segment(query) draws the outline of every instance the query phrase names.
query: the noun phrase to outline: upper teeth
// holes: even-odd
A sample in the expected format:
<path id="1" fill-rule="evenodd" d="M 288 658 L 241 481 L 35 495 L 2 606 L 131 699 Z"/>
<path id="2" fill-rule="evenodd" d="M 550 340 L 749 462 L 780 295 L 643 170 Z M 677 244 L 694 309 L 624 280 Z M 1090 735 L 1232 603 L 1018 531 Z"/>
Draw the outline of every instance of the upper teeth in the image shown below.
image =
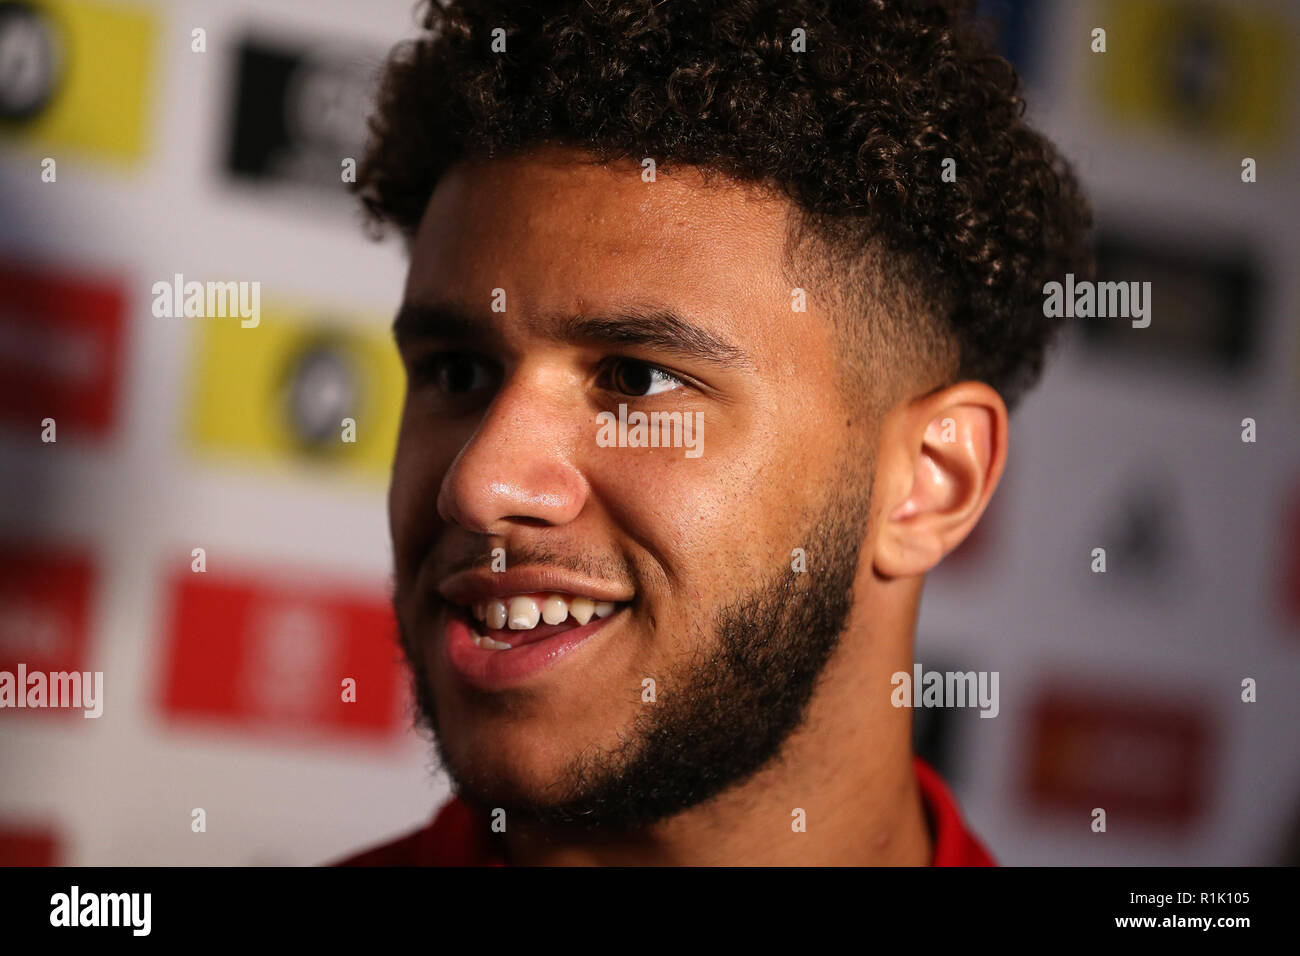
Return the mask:
<path id="1" fill-rule="evenodd" d="M 477 620 L 485 622 L 489 629 L 531 630 L 541 622 L 552 625 L 562 623 L 570 616 L 580 625 L 586 625 L 592 617 L 603 618 L 613 613 L 617 607 L 614 602 L 597 601 L 583 596 L 566 596 L 558 594 L 546 594 L 538 600 L 530 596 L 523 595 L 477 603 L 473 607 L 473 614 Z"/>

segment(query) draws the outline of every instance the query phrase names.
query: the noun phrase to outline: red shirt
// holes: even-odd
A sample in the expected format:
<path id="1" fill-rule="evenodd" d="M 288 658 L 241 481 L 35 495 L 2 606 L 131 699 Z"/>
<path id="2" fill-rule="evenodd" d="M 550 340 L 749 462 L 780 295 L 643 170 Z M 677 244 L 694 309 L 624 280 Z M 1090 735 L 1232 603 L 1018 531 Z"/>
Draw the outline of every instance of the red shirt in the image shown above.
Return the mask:
<path id="1" fill-rule="evenodd" d="M 505 866 L 505 862 L 492 842 L 487 822 L 460 799 L 454 798 L 441 808 L 429 825 L 400 838 L 338 862 L 336 866 Z M 917 756 L 914 765 L 933 842 L 932 866 L 995 866 L 995 862 L 977 837 L 967 830 L 955 800 L 942 778 Z"/>

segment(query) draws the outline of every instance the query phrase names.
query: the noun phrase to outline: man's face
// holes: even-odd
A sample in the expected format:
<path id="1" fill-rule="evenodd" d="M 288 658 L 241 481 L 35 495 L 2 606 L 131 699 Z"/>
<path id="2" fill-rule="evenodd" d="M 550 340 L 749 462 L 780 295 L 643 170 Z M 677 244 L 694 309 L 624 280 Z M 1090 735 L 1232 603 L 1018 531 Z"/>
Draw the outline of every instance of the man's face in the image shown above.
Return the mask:
<path id="1" fill-rule="evenodd" d="M 788 205 L 734 185 L 706 187 L 690 170 L 644 182 L 636 165 L 594 166 L 550 149 L 520 158 L 457 166 L 439 183 L 416 235 L 398 336 L 409 383 L 389 498 L 396 573 L 395 608 L 420 701 L 452 778 L 470 799 L 562 821 L 632 825 L 670 814 L 742 778 L 767 761 L 796 725 L 845 621 L 867 516 L 871 463 L 851 451 L 852 413 L 837 386 L 840 355 L 830 322 L 809 298 L 807 311 L 792 310 L 792 282 L 781 273 Z M 620 403 L 633 436 L 634 413 L 677 413 L 694 428 L 659 434 L 683 439 L 677 448 L 619 445 Z M 549 594 L 575 609 L 561 623 L 528 630 L 531 598 L 543 614 Z M 583 626 L 586 597 L 606 605 Z"/>

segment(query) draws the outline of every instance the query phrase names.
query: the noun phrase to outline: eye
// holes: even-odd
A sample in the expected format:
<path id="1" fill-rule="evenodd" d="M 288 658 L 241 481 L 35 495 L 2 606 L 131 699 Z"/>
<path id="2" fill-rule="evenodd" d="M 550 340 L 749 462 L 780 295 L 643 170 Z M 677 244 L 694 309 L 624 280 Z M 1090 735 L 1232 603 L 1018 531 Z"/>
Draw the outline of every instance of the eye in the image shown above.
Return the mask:
<path id="1" fill-rule="evenodd" d="M 491 387 L 495 382 L 495 369 L 482 359 L 467 353 L 444 352 L 428 356 L 413 363 L 410 374 L 413 383 L 429 385 L 445 395 L 464 395 L 480 389 Z"/>
<path id="2" fill-rule="evenodd" d="M 630 396 L 644 397 L 674 390 L 684 385 L 681 379 L 656 366 L 633 359 L 618 358 L 611 361 L 605 370 L 603 381 L 606 387 Z"/>

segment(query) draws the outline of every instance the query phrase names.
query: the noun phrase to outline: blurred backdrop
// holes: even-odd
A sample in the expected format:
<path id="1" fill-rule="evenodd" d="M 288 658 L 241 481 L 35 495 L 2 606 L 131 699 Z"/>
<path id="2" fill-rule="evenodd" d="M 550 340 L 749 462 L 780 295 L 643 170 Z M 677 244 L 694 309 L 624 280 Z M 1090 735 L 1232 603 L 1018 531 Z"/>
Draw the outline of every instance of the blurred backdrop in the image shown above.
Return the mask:
<path id="1" fill-rule="evenodd" d="M 415 735 L 386 600 L 390 569 L 384 491 L 401 398 L 400 369 L 387 332 L 405 274 L 400 243 L 367 241 L 343 180 L 361 152 L 376 68 L 392 43 L 415 32 L 411 0 L 5 0 L 0 3 L 0 670 L 104 672 L 103 716 L 87 720 L 80 710 L 0 710 L 0 864 L 317 864 L 426 822 L 447 791 L 427 743 Z M 1029 91 L 1030 114 L 1074 162 L 1096 206 L 1101 279 L 1152 282 L 1152 324 L 1138 331 L 1115 319 L 1074 322 L 1041 386 L 1013 417 L 1009 469 L 977 533 L 930 576 L 919 624 L 917 658 L 926 669 L 999 671 L 1000 712 L 917 710 L 917 746 L 952 783 L 973 826 L 1005 864 L 1230 864 L 1298 862 L 1300 850 L 1300 170 L 1296 138 L 1300 5 L 1236 0 L 996 0 L 985 4 Z M 160 309 L 155 283 L 260 282 L 260 330 Z M 356 442 L 338 442 L 338 421 L 356 419 Z M 1091 808 L 1107 808 L 1107 832 L 1093 833 Z M 340 680 L 356 680 L 356 702 L 341 701 Z"/>

